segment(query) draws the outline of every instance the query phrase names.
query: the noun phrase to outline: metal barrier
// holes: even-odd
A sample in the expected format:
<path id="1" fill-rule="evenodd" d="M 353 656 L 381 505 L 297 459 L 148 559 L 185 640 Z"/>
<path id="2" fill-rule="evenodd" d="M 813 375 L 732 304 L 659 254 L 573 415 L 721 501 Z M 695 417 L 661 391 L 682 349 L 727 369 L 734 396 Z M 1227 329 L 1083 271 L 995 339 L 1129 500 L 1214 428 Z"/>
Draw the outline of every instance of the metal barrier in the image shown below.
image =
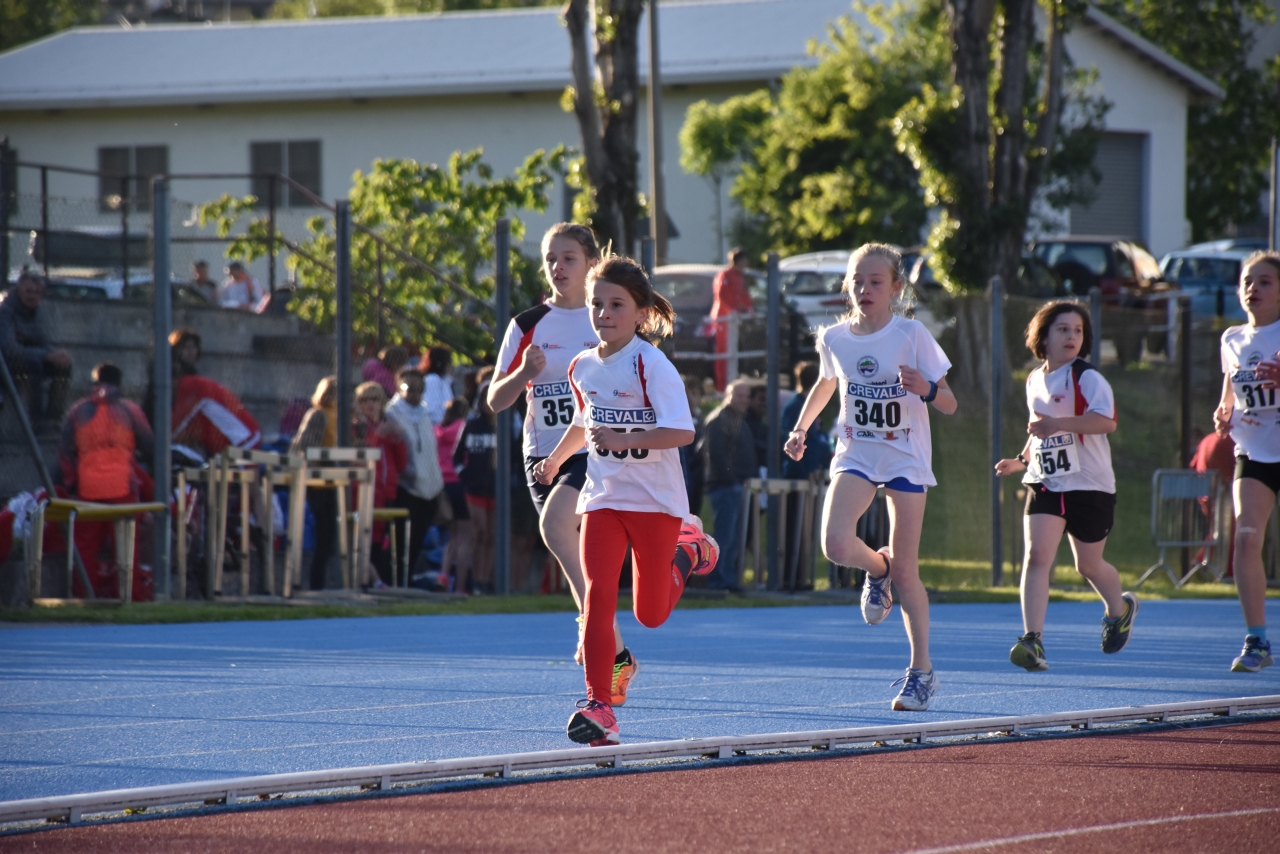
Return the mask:
<path id="1" fill-rule="evenodd" d="M 738 556 L 737 565 L 742 572 L 747 548 L 748 529 L 752 530 L 751 549 L 757 584 L 763 581 L 765 562 L 761 539 L 763 529 L 760 495 L 784 496 L 787 512 L 776 514 L 776 540 L 779 555 L 786 559 L 776 583 L 770 581 L 770 588 L 796 589 L 803 576 L 802 569 L 807 568 L 811 582 L 814 557 L 821 554 L 820 529 L 821 508 L 827 487 L 825 477 L 821 479 L 771 479 L 753 478 L 745 480 L 739 540 L 736 545 Z M 798 502 L 799 524 L 795 526 L 787 524 L 797 506 L 792 502 Z M 794 530 L 795 535 L 788 540 L 788 535 Z"/>
<path id="2" fill-rule="evenodd" d="M 1177 588 L 1186 583 L 1201 569 L 1207 569 L 1221 582 L 1223 575 L 1210 560 L 1210 552 L 1223 546 L 1220 523 L 1223 492 L 1217 471 L 1198 472 L 1188 469 L 1158 469 L 1152 474 L 1151 541 L 1159 550 L 1158 561 L 1144 572 L 1135 585 L 1140 587 L 1153 573 L 1163 569 Z M 1205 559 L 1196 562 L 1180 577 L 1166 561 L 1166 549 L 1202 546 Z"/>
<path id="3" fill-rule="evenodd" d="M 671 356 L 676 359 L 685 359 L 726 362 L 726 382 L 732 382 L 740 375 L 739 360 L 745 358 L 759 358 L 768 356 L 766 350 L 739 351 L 740 329 L 740 315 L 735 312 L 711 322 L 715 324 L 724 324 L 727 336 L 726 351 L 722 353 L 693 351 L 674 351 Z"/>

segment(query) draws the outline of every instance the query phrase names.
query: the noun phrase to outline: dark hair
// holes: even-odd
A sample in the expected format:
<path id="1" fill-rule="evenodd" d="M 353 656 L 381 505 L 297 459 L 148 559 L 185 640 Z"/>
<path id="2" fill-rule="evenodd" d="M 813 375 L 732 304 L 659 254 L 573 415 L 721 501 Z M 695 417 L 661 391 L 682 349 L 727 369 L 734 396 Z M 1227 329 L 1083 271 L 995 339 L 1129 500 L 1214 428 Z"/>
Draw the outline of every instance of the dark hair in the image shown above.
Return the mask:
<path id="1" fill-rule="evenodd" d="M 429 349 L 426 360 L 427 366 L 426 372 L 441 375 L 441 377 L 451 364 L 452 360 L 452 352 L 450 348 L 443 346 L 434 346 Z"/>
<path id="2" fill-rule="evenodd" d="M 746 250 L 739 247 L 734 247 L 728 253 L 728 259 L 730 264 L 734 265 L 738 264 L 740 260 L 745 260 L 749 258 L 749 254 Z"/>
<path id="3" fill-rule="evenodd" d="M 403 346 L 397 345 L 391 345 L 380 350 L 378 354 L 378 359 L 393 372 L 398 370 L 405 365 L 409 357 L 408 351 Z"/>
<path id="4" fill-rule="evenodd" d="M 1058 317 L 1063 314 L 1074 311 L 1082 319 L 1083 339 L 1079 353 L 1087 354 L 1092 350 L 1093 333 L 1090 315 L 1081 304 L 1070 301 L 1058 301 L 1045 304 L 1039 309 L 1028 325 L 1025 336 L 1025 342 L 1027 347 L 1037 359 L 1046 359 L 1045 345 L 1049 331 Z"/>
<path id="5" fill-rule="evenodd" d="M 578 243 L 589 260 L 596 261 L 602 257 L 594 232 L 587 226 L 580 224 L 568 222 L 560 222 L 550 227 L 543 236 L 541 245 L 544 256 L 551 239 L 563 236 L 571 239 Z"/>
<path id="6" fill-rule="evenodd" d="M 206 260 L 202 259 L 198 259 L 194 261 L 192 266 L 196 268 L 202 267 L 207 268 L 208 264 Z"/>
<path id="7" fill-rule="evenodd" d="M 654 290 L 643 268 L 632 259 L 613 254 L 588 273 L 588 285 L 600 280 L 626 289 L 640 309 L 649 308 L 648 318 L 636 331 L 645 340 L 664 337 L 672 333 L 676 315 L 671 303 L 661 294 Z"/>
<path id="8" fill-rule="evenodd" d="M 405 367 L 396 372 L 395 377 L 398 382 L 403 382 L 410 378 L 416 378 L 420 380 L 424 380 L 424 375 L 422 371 L 416 367 Z"/>
<path id="9" fill-rule="evenodd" d="M 92 369 L 91 378 L 94 383 L 106 384 L 119 387 L 122 384 L 123 376 L 121 369 L 113 363 L 109 362 L 103 362 L 98 364 Z"/>
<path id="10" fill-rule="evenodd" d="M 818 380 L 820 373 L 819 364 L 814 361 L 802 361 L 795 366 L 793 372 L 795 379 L 797 391 L 802 391 L 810 389 Z"/>
<path id="11" fill-rule="evenodd" d="M 470 409 L 469 405 L 466 399 L 462 397 L 455 397 L 447 405 L 445 409 L 444 418 L 441 426 L 446 426 L 456 421 L 466 418 L 469 413 Z"/>
<path id="12" fill-rule="evenodd" d="M 45 285 L 42 277 L 28 268 L 24 266 L 21 271 L 15 283 L 15 287 L 20 286 L 25 282 L 30 282 L 41 286 Z"/>
<path id="13" fill-rule="evenodd" d="M 232 271 L 243 271 L 246 269 L 243 263 L 239 261 L 233 261 L 228 264 L 227 270 Z"/>
<path id="14" fill-rule="evenodd" d="M 1240 267 L 1242 279 L 1245 270 L 1257 263 L 1266 263 L 1273 267 L 1276 271 L 1277 275 L 1280 275 L 1280 254 L 1274 251 L 1264 250 L 1259 250 L 1252 253 L 1243 260 Z"/>

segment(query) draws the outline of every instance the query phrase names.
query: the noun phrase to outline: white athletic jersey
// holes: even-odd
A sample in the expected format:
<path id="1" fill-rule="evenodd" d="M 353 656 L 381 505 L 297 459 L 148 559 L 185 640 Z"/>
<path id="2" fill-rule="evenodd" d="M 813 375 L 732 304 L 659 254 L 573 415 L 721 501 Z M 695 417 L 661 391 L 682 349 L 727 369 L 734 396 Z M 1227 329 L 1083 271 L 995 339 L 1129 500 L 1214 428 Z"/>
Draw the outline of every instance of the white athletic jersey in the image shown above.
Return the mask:
<path id="1" fill-rule="evenodd" d="M 597 346 L 599 339 L 590 323 L 590 308 L 568 309 L 542 304 L 520 313 L 510 322 L 498 356 L 498 364 L 505 375 L 518 369 L 526 347 L 541 347 L 546 357 L 546 366 L 526 387 L 527 412 L 523 426 L 523 451 L 526 457 L 544 457 L 550 455 L 573 420 L 573 396 L 568 384 L 567 371 L 572 360 L 584 349 Z"/>
<path id="2" fill-rule="evenodd" d="M 1221 367 L 1231 382 L 1234 399 L 1231 436 L 1237 447 L 1237 452 L 1256 462 L 1268 463 L 1280 462 L 1280 395 L 1276 389 L 1265 389 L 1256 377 L 1255 369 L 1259 362 L 1278 360 L 1280 349 L 1280 320 L 1265 327 L 1256 328 L 1247 324 L 1228 328 L 1221 337 Z"/>
<path id="3" fill-rule="evenodd" d="M 952 364 L 922 323 L 896 316 L 881 330 L 869 335 L 855 335 L 845 321 L 819 332 L 817 343 L 822 379 L 839 379 L 840 413 L 836 431 L 837 445 L 830 472 L 857 470 L 879 484 L 901 477 L 918 486 L 937 485 L 931 469 L 931 438 L 928 406 L 920 396 L 904 390 L 899 377 L 900 365 L 916 368 L 928 382 L 941 381 Z"/>
<path id="4" fill-rule="evenodd" d="M 1115 494 L 1115 481 L 1107 435 L 1102 434 L 1057 433 L 1043 440 L 1032 437 L 1028 468 L 1023 478 L 1023 483 L 1040 483 L 1053 492 L 1088 490 Z M 1028 411 L 1050 417 L 1072 417 L 1094 412 L 1116 421 L 1116 407 L 1112 388 L 1099 371 L 1084 359 L 1076 359 L 1049 374 L 1042 365 L 1033 370 L 1026 381 Z"/>
<path id="5" fill-rule="evenodd" d="M 683 383 L 675 367 L 657 347 L 637 336 L 618 353 L 603 359 L 595 348 L 578 354 L 567 371 L 575 398 L 574 425 L 586 427 L 607 426 L 618 432 L 635 432 L 658 428 L 695 430 Z M 612 452 L 589 446 L 586 480 L 577 504 L 577 513 L 606 508 L 643 512 L 658 512 L 682 518 L 688 513 L 688 498 L 678 449 L 635 449 Z"/>

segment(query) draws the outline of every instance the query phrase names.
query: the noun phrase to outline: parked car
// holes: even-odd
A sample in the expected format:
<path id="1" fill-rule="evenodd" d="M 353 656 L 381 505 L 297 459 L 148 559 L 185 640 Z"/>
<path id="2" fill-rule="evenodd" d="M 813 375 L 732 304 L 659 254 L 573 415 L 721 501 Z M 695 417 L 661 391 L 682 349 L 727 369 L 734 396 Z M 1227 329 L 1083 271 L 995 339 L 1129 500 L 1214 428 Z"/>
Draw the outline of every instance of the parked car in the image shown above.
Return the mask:
<path id="1" fill-rule="evenodd" d="M 1167 343 L 1169 291 L 1178 287 L 1166 281 L 1155 258 L 1138 242 L 1120 236 L 1072 235 L 1036 240 L 1031 245 L 1031 253 L 1051 267 L 1062 281 L 1068 293 L 1083 297 L 1095 286 L 1101 290 L 1103 304 L 1102 337 L 1113 341 L 1121 364 L 1141 359 L 1144 341 L 1149 352 L 1163 352 Z"/>
<path id="2" fill-rule="evenodd" d="M 678 264 L 658 267 L 652 277 L 654 288 L 672 303 L 677 315 L 672 342 L 672 352 L 714 353 L 714 332 L 709 322 L 714 297 L 713 286 L 714 277 L 721 267 L 710 264 Z M 779 319 L 780 341 L 779 360 L 784 373 L 799 360 L 813 357 L 815 353 L 813 339 L 803 316 L 783 292 L 783 314 Z M 764 310 L 767 303 L 767 283 L 764 274 L 749 269 L 746 274 L 747 287 L 756 311 L 742 319 L 739 335 L 739 349 L 743 351 L 765 350 L 767 346 L 767 330 Z M 705 359 L 673 357 L 673 362 L 682 374 L 709 377 L 714 376 L 713 362 Z M 742 374 L 764 374 L 766 360 L 763 356 L 740 360 L 739 368 Z"/>
<path id="3" fill-rule="evenodd" d="M 1187 250 L 1194 251 L 1211 251 L 1246 250 L 1250 252 L 1256 250 L 1267 250 L 1269 241 L 1263 237 L 1245 237 L 1243 238 L 1228 238 L 1194 244 L 1188 247 Z"/>
<path id="4" fill-rule="evenodd" d="M 1038 298 L 1047 298 L 1072 296 L 1067 286 L 1047 264 L 1028 252 L 1023 252 L 1021 260 L 1018 280 L 1006 292 L 1011 295 Z M 913 266 L 909 269 L 907 277 L 917 294 L 926 294 L 932 301 L 942 289 L 926 257 L 922 254 L 917 256 Z"/>
<path id="5" fill-rule="evenodd" d="M 1245 248 L 1210 250 L 1192 248 L 1166 254 L 1159 264 L 1165 279 L 1177 284 L 1181 292 L 1192 296 L 1192 314 L 1197 317 L 1219 316 L 1238 321 L 1247 320 L 1247 315 L 1239 301 L 1237 290 L 1240 276 L 1241 263 L 1253 250 Z"/>

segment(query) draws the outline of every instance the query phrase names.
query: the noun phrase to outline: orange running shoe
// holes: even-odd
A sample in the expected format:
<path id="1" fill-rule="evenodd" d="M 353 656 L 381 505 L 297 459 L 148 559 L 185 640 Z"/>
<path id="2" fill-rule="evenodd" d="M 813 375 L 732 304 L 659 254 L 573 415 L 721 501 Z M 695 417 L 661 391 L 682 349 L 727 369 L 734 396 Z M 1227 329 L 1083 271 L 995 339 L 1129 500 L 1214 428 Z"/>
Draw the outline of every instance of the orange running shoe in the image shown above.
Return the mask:
<path id="1" fill-rule="evenodd" d="M 704 532 L 700 517 L 688 514 L 677 538 L 677 548 L 685 547 L 693 560 L 691 575 L 707 575 L 716 567 L 719 555 L 719 547 L 714 538 Z"/>
<path id="2" fill-rule="evenodd" d="M 638 673 L 640 668 L 638 662 L 627 647 L 618 655 L 622 660 L 615 659 L 611 687 L 611 705 L 616 706 L 622 706 L 626 703 L 628 686 L 632 680 Z"/>

